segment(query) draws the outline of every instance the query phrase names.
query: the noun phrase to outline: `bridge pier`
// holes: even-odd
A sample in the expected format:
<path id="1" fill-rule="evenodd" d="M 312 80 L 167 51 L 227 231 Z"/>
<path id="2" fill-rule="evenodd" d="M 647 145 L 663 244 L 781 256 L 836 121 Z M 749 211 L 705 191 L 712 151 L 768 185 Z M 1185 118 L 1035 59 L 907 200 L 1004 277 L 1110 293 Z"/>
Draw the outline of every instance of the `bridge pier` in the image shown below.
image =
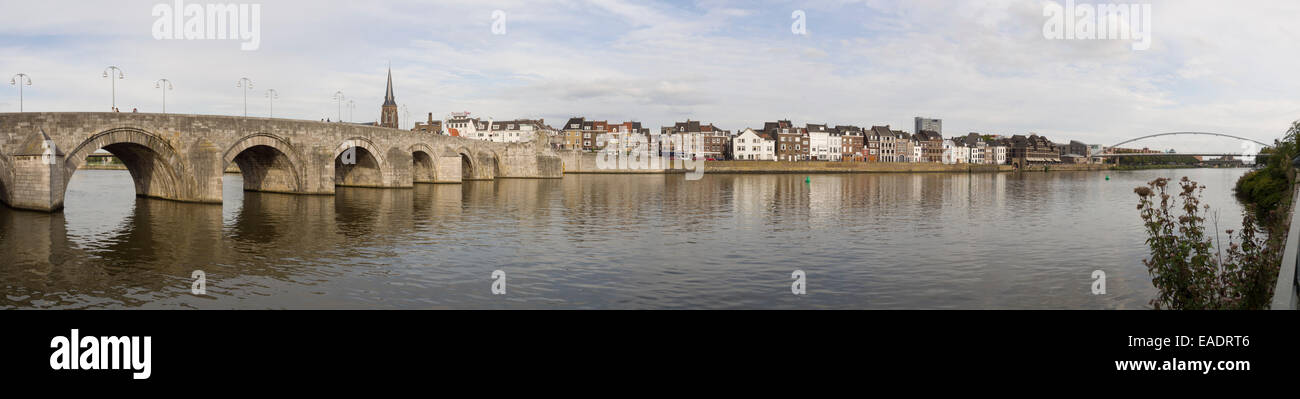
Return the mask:
<path id="1" fill-rule="evenodd" d="M 66 187 L 63 164 L 64 156 L 60 154 L 54 155 L 30 154 L 14 155 L 11 159 L 11 164 L 13 176 L 12 187 L 6 186 L 8 206 L 18 209 L 51 212 L 63 209 L 63 200 Z"/>
<path id="2" fill-rule="evenodd" d="M 434 161 L 435 165 L 433 183 L 462 183 L 462 159 L 460 155 L 456 153 L 448 151 L 438 155 Z"/>

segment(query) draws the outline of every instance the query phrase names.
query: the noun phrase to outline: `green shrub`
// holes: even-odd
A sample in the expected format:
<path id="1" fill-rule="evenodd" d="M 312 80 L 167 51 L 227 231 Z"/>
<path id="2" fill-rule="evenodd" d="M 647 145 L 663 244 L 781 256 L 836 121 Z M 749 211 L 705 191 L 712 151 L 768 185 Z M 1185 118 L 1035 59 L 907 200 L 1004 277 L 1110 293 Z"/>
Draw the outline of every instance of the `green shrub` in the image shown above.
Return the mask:
<path id="1" fill-rule="evenodd" d="M 1244 214 L 1241 232 L 1227 231 L 1229 242 L 1225 252 L 1222 246 L 1216 251 L 1214 238 L 1205 236 L 1204 216 L 1211 208 L 1200 203 L 1204 187 L 1184 176 L 1178 183 L 1178 194 L 1168 194 L 1169 178 L 1160 178 L 1134 190 L 1139 197 L 1138 209 L 1148 235 L 1146 242 L 1150 249 L 1150 257 L 1143 260 L 1159 293 L 1150 303 L 1157 309 L 1201 310 L 1206 309 L 1265 309 L 1269 306 L 1281 258 L 1281 241 L 1261 235 L 1251 211 Z"/>
<path id="2" fill-rule="evenodd" d="M 1265 149 L 1261 152 L 1268 155 L 1260 168 L 1243 175 L 1237 182 L 1234 188 L 1236 196 L 1254 210 L 1255 216 L 1269 226 L 1276 226 L 1290 204 L 1292 190 L 1290 161 L 1298 155 L 1297 138 L 1300 134 L 1300 121 L 1297 121 L 1289 128 L 1285 137 L 1281 140 L 1277 140 L 1273 146 Z"/>

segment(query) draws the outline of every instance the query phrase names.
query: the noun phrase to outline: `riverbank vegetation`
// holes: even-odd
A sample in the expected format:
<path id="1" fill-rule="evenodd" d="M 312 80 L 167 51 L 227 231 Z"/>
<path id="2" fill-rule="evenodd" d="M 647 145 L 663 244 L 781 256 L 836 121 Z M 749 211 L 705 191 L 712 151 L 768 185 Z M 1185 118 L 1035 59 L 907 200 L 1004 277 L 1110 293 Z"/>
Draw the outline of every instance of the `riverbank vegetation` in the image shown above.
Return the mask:
<path id="1" fill-rule="evenodd" d="M 1292 125 L 1283 139 L 1276 141 L 1274 146 L 1263 150 L 1258 160 L 1264 165 L 1246 174 L 1239 179 L 1234 189 L 1236 196 L 1255 212 L 1256 218 L 1262 221 L 1268 226 L 1275 227 L 1282 222 L 1290 208 L 1291 196 L 1295 172 L 1290 161 L 1299 155 L 1300 148 L 1297 144 L 1297 139 L 1300 135 L 1300 120 Z"/>
<path id="2" fill-rule="evenodd" d="M 1203 186 L 1185 177 L 1172 186 L 1170 179 L 1160 178 L 1134 190 L 1139 198 L 1138 209 L 1148 235 L 1147 244 L 1151 249 L 1150 257 L 1144 260 L 1159 294 L 1151 303 L 1156 309 L 1266 309 L 1270 305 L 1283 251 L 1295 173 L 1291 161 L 1299 152 L 1300 120 L 1292 125 L 1283 139 L 1261 152 L 1260 167 L 1242 176 L 1234 187 L 1235 195 L 1245 206 L 1241 230 L 1226 230 L 1228 241 L 1226 247 L 1221 245 L 1217 228 L 1207 235 L 1204 215 L 1209 214 L 1210 206 L 1201 202 Z"/>
<path id="3" fill-rule="evenodd" d="M 1201 203 L 1203 186 L 1184 177 L 1173 186 L 1168 178 L 1159 178 L 1135 189 L 1139 199 L 1138 209 L 1148 235 L 1147 244 L 1151 249 L 1150 257 L 1144 260 L 1159 293 L 1150 303 L 1157 309 L 1199 310 L 1214 309 L 1264 309 L 1269 306 L 1281 258 L 1281 245 L 1268 234 L 1262 234 L 1252 212 L 1244 212 L 1241 231 L 1227 230 L 1228 242 L 1226 247 L 1220 246 L 1217 231 L 1207 235 L 1204 215 L 1209 214 L 1210 205 Z"/>

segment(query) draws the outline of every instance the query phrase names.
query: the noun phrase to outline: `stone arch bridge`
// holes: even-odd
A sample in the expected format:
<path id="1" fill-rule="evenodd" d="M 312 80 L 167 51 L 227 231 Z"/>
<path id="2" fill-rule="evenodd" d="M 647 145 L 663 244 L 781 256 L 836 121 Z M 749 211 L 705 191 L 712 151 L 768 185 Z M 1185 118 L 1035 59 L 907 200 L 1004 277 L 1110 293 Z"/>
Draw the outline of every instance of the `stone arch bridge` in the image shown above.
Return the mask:
<path id="1" fill-rule="evenodd" d="M 563 174 L 561 160 L 545 143 L 498 143 L 370 126 L 297 120 L 220 116 L 129 113 L 0 113 L 0 201 L 14 208 L 52 212 L 62 209 L 66 186 L 88 155 L 102 148 L 120 159 L 132 175 L 137 195 L 187 202 L 214 203 L 222 202 L 222 176 L 228 165 L 237 164 L 244 176 L 244 190 L 305 194 L 333 194 L 337 186 L 408 188 L 417 183 L 459 183 L 465 180 L 487 180 L 499 178 L 560 178 Z"/>

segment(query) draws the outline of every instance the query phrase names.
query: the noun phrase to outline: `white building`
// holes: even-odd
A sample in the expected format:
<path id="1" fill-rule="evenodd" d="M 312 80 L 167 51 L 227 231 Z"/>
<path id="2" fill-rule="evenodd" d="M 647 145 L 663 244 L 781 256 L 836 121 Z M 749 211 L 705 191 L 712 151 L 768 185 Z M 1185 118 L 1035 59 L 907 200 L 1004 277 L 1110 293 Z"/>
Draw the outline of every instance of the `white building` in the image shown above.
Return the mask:
<path id="1" fill-rule="evenodd" d="M 943 164 L 955 164 L 959 163 L 957 152 L 954 150 L 960 145 L 954 143 L 954 141 L 950 139 L 945 139 L 942 143 L 942 155 L 941 159 Z"/>
<path id="2" fill-rule="evenodd" d="M 479 126 L 487 127 L 481 124 L 480 120 L 476 118 L 470 118 L 470 112 L 461 112 L 448 115 L 447 119 L 443 121 L 443 134 L 447 135 L 471 138 L 477 134 Z"/>
<path id="3" fill-rule="evenodd" d="M 740 134 L 732 138 L 731 142 L 733 159 L 738 160 L 776 160 L 775 149 L 775 140 L 759 134 L 752 129 L 747 128 Z"/>
<path id="4" fill-rule="evenodd" d="M 872 126 L 864 139 L 864 145 L 869 161 L 878 162 L 896 162 L 896 157 L 895 151 L 896 149 L 895 136 L 888 126 Z"/>
<path id="5" fill-rule="evenodd" d="M 968 146 L 970 154 L 969 158 L 969 162 L 973 164 L 986 164 L 991 163 L 990 160 L 986 159 L 986 154 L 988 151 L 988 144 L 981 139 L 973 144 Z"/>
<path id="6" fill-rule="evenodd" d="M 991 162 L 996 165 L 1003 165 L 1007 164 L 1007 159 L 1008 147 L 1004 145 L 996 144 L 988 146 L 988 151 L 992 158 Z"/>
<path id="7" fill-rule="evenodd" d="M 843 140 L 842 133 L 831 128 L 830 135 L 827 140 L 827 144 L 829 147 L 831 161 L 841 161 L 844 153 L 843 148 Z"/>
<path id="8" fill-rule="evenodd" d="M 959 164 L 963 164 L 970 163 L 971 152 L 971 148 L 964 145 L 958 144 L 954 144 L 953 149 L 953 155 L 954 163 Z"/>
<path id="9" fill-rule="evenodd" d="M 471 137 L 495 142 L 514 143 L 531 141 L 536 135 L 540 134 L 548 137 L 553 134 L 550 128 L 544 124 L 544 120 L 516 120 L 512 121 L 493 121 L 490 130 L 486 132 L 475 132 L 481 135 L 485 135 L 485 138 L 475 137 Z"/>
<path id="10" fill-rule="evenodd" d="M 544 124 L 544 120 L 528 120 L 494 121 L 489 118 L 485 121 L 481 119 L 471 117 L 469 112 L 451 113 L 442 123 L 445 128 L 443 134 L 478 140 L 509 143 L 524 142 L 531 141 L 538 134 L 549 136 L 555 134 L 549 127 Z"/>
<path id="11" fill-rule="evenodd" d="M 970 162 L 970 148 L 962 144 L 960 140 L 947 139 L 943 141 L 943 151 L 942 162 L 945 164 L 964 164 Z"/>
<path id="12" fill-rule="evenodd" d="M 841 147 L 842 143 L 839 134 L 830 129 L 825 125 L 807 124 L 807 130 L 810 142 L 809 145 L 809 155 L 812 160 L 825 161 L 839 161 L 841 156 Z"/>
<path id="13" fill-rule="evenodd" d="M 966 147 L 968 153 L 967 162 L 974 164 L 993 164 L 995 163 L 993 146 L 989 142 L 985 141 L 982 135 L 973 132 L 965 136 L 957 137 L 953 139 L 955 145 Z"/>

